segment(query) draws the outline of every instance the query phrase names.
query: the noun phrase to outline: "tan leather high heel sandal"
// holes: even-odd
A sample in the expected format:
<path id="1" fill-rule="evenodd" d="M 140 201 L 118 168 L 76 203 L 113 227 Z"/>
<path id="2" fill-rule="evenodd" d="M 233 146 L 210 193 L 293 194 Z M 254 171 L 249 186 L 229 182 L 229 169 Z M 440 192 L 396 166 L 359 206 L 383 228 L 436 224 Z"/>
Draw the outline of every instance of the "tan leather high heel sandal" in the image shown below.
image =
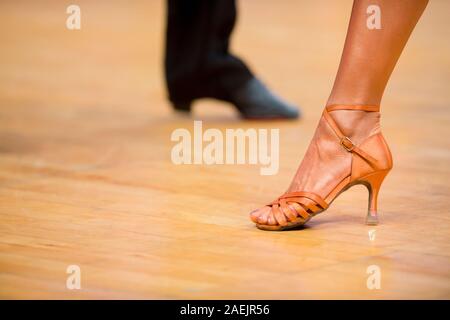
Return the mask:
<path id="1" fill-rule="evenodd" d="M 343 179 L 335 182 L 327 196 L 323 198 L 317 194 L 306 190 L 286 193 L 266 206 L 271 207 L 272 218 L 271 223 L 261 224 L 257 217 L 252 219 L 259 229 L 276 231 L 291 229 L 303 225 L 314 216 L 326 210 L 329 206 L 341 193 L 358 184 L 362 184 L 366 186 L 369 192 L 368 210 L 366 222 L 369 226 L 378 224 L 377 209 L 377 199 L 382 182 L 392 167 L 392 156 L 379 128 L 375 133 L 370 135 L 357 145 L 348 137 L 344 135 L 337 123 L 330 114 L 330 112 L 340 110 L 356 110 L 368 112 L 379 112 L 379 106 L 367 106 L 359 105 L 355 106 L 337 105 L 326 106 L 323 114 L 324 126 L 329 126 L 334 134 L 334 139 L 332 133 L 330 143 L 338 143 L 351 155 L 344 157 L 352 157 L 348 161 L 351 167 L 347 176 Z M 336 154 L 335 159 L 342 156 Z"/>

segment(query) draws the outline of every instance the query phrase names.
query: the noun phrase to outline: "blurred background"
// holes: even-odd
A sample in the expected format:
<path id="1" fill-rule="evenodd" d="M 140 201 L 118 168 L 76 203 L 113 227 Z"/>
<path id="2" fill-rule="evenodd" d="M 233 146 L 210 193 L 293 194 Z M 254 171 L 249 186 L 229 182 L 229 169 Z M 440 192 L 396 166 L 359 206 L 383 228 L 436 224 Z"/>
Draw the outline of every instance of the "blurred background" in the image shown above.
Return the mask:
<path id="1" fill-rule="evenodd" d="M 131 113 L 143 112 L 149 116 L 170 114 L 165 102 L 166 95 L 162 68 L 166 11 L 164 1 L 79 1 L 75 4 L 80 5 L 82 16 L 81 30 L 69 30 L 64 26 L 68 15 L 64 12 L 71 1 L 2 1 L 1 31 L 1 106 L 14 106 L 22 111 L 45 113 L 43 108 L 55 108 L 55 117 L 64 112 L 68 118 L 71 113 L 93 110 L 110 113 L 121 110 Z M 232 40 L 232 50 L 242 57 L 267 84 L 282 96 L 302 105 L 307 117 L 315 110 L 322 108 L 331 88 L 339 61 L 351 9 L 352 1 L 288 1 L 245 0 L 239 2 L 238 22 Z M 407 104 L 409 108 L 430 108 L 428 95 L 433 96 L 434 104 L 445 105 L 448 100 L 447 84 L 449 69 L 448 46 L 448 2 L 443 0 L 430 3 L 403 54 L 390 82 L 384 101 L 384 111 Z M 26 106 L 30 99 L 41 106 L 30 110 Z M 198 109 L 201 115 L 210 109 L 202 103 Z M 225 113 L 226 108 L 213 108 L 213 114 Z"/>

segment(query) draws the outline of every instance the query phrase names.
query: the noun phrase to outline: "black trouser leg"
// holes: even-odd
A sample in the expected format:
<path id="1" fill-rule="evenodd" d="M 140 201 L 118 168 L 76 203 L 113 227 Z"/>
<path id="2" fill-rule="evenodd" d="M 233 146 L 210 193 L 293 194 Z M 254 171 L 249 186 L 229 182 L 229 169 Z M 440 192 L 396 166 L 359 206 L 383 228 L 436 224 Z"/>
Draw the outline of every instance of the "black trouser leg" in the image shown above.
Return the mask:
<path id="1" fill-rule="evenodd" d="M 236 19 L 236 4 L 234 0 L 168 0 L 168 11 L 165 61 L 165 72 L 170 101 L 181 102 L 203 97 L 211 97 L 225 100 L 229 100 L 229 94 L 241 86 L 254 76 L 240 59 L 229 53 L 229 41 Z"/>

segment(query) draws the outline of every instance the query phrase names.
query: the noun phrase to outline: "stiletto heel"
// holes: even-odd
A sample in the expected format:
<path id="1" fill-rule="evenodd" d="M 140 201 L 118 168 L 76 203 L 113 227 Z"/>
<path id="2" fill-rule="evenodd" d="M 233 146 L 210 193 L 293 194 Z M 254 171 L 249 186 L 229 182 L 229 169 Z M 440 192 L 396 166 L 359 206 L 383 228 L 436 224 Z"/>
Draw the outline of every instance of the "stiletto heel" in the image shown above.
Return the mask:
<path id="1" fill-rule="evenodd" d="M 369 192 L 368 209 L 366 220 L 366 225 L 377 225 L 378 223 L 377 201 L 379 192 L 381 185 L 389 170 L 385 170 L 387 171 L 382 171 L 374 173 L 365 177 L 361 179 L 363 184 L 367 186 Z"/>

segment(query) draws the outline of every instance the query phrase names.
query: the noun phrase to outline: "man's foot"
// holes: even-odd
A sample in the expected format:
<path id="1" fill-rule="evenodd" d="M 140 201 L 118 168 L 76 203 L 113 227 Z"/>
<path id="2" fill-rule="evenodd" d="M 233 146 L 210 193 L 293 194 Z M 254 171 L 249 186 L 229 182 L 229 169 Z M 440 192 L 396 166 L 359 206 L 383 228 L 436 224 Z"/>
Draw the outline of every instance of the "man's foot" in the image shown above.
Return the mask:
<path id="1" fill-rule="evenodd" d="M 284 101 L 275 95 L 256 78 L 253 78 L 247 82 L 243 87 L 231 94 L 231 101 L 241 113 L 244 118 L 251 119 L 294 119 L 299 117 L 299 112 L 298 108 Z"/>
<path id="2" fill-rule="evenodd" d="M 249 119 L 295 119 L 299 117 L 299 112 L 298 108 L 284 101 L 275 95 L 256 78 L 252 78 L 236 91 L 229 93 L 226 101 L 234 104 L 244 118 Z M 173 106 L 176 111 L 185 112 L 190 112 L 192 107 L 192 101 L 179 101 L 173 102 Z"/>

